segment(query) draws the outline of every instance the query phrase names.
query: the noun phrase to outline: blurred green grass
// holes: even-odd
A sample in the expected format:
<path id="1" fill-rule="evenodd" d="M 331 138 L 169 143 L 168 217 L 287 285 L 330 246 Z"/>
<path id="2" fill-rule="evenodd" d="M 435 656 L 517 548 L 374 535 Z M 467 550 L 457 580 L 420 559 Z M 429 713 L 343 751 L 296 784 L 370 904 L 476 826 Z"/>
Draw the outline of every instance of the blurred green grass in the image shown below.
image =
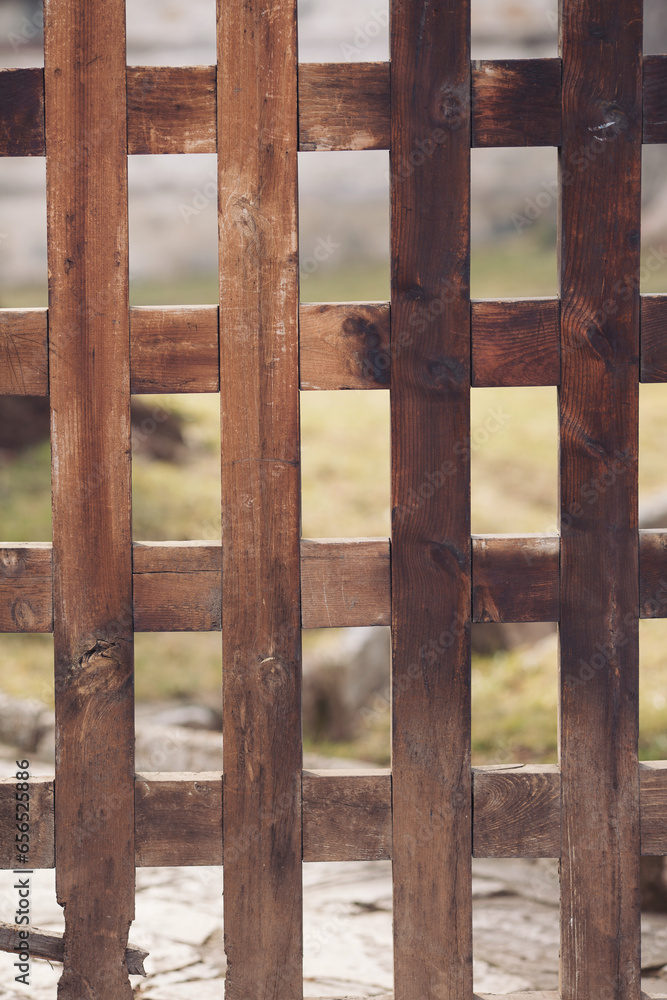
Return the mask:
<path id="1" fill-rule="evenodd" d="M 389 534 L 389 393 L 377 392 L 302 392 L 303 533 L 306 538 Z M 472 390 L 472 429 L 483 428 L 490 412 L 503 414 L 500 430 L 482 436 L 472 454 L 472 527 L 474 532 L 555 531 L 557 495 L 557 400 L 555 388 Z M 144 540 L 213 539 L 220 537 L 219 489 L 220 465 L 219 398 L 213 395 L 143 397 L 147 402 L 182 414 L 191 457 L 179 467 L 135 456 L 133 468 L 133 521 L 135 538 Z M 556 752 L 557 656 L 555 638 L 533 647 L 473 659 L 473 749 L 475 762 L 554 761 Z M 136 691 L 138 700 L 193 699 L 219 704 L 221 660 L 219 634 L 138 634 L 136 640 Z M 0 499 L 4 541 L 34 541 L 50 539 L 49 447 L 42 444 L 0 468 Z M 517 238 L 506 240 L 502 247 L 479 249 L 472 260 L 472 288 L 474 298 L 556 294 L 556 254 Z M 640 694 L 641 755 L 646 759 L 667 757 L 667 689 L 666 676 L 667 622 L 651 621 L 640 626 L 641 671 Z M 52 641 L 50 636 L 8 635 L 0 637 L 3 660 L 2 688 L 11 694 L 52 700 Z M 667 386 L 643 385 L 640 402 L 640 492 L 644 497 L 667 486 L 663 447 L 667 430 Z M 322 269 L 302 280 L 303 301 L 385 300 L 389 295 L 388 267 L 380 264 L 336 270 Z M 307 748 L 388 764 L 389 718 L 386 702 L 381 697 L 361 726 L 359 738 L 346 744 L 313 743 L 306 734 Z M 217 301 L 216 275 L 132 289 L 133 304 L 192 304 Z M 14 293 L 12 306 L 43 304 L 33 290 Z M 667 276 L 657 272 L 643 291 L 665 291 Z M 317 633 L 304 634 L 306 649 L 322 641 Z"/>

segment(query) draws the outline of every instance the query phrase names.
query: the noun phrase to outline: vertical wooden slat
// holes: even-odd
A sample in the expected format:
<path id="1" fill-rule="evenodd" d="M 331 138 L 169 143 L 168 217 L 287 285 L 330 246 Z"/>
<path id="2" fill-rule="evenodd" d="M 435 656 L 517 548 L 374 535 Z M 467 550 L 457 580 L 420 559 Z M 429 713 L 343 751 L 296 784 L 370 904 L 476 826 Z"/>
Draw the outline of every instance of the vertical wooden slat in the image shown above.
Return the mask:
<path id="1" fill-rule="evenodd" d="M 64 967 L 58 994 L 61 1000 L 118 1000 L 132 995 L 124 959 L 134 902 L 133 684 L 129 336 L 125 68 L 125 12 L 124 1 L 48 0 L 45 13 L 45 83 L 49 261 L 50 389 L 52 449 L 56 759 L 55 837 L 58 899 L 65 909 Z"/>
<path id="2" fill-rule="evenodd" d="M 640 995 L 638 718 L 638 537 L 637 504 L 640 201 L 642 0 L 561 0 L 561 48 L 563 63 L 563 142 L 560 161 L 562 189 L 560 247 L 562 374 L 560 393 L 561 466 L 561 614 L 560 757 L 562 773 L 563 852 L 561 866 L 561 987 L 563 1000 L 638 1000 Z"/>
<path id="3" fill-rule="evenodd" d="M 470 376 L 469 224 L 470 91 L 469 1 L 436 5 L 427 0 L 393 0 L 391 33 L 392 343 L 392 621 L 393 643 L 392 698 L 393 841 L 395 1000 L 464 1000 L 472 995 L 470 693 L 471 550 L 469 508 L 469 398 Z"/>
<path id="4" fill-rule="evenodd" d="M 299 493 L 297 178 L 297 69 L 296 0 L 277 0 L 269 6 L 256 0 L 218 2 L 218 86 L 222 468 L 223 629 L 224 831 L 224 906 L 227 1000 L 293 1000 L 302 996 L 301 781 Z"/>

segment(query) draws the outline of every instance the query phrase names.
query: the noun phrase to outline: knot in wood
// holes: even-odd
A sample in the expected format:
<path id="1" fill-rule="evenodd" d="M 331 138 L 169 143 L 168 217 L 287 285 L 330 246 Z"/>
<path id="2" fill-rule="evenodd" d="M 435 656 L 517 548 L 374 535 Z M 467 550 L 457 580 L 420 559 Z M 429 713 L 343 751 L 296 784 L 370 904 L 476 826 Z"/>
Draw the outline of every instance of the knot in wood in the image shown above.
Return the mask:
<path id="1" fill-rule="evenodd" d="M 258 676 L 262 697 L 271 700 L 283 690 L 288 684 L 288 672 L 284 664 L 277 657 L 269 656 L 260 661 L 258 669 Z"/>

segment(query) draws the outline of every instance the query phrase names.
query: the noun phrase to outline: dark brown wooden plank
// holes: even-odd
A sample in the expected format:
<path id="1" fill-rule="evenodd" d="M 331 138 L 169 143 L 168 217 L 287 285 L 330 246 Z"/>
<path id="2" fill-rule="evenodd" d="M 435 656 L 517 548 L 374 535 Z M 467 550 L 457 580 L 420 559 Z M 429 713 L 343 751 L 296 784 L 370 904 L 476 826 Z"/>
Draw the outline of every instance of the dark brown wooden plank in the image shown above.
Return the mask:
<path id="1" fill-rule="evenodd" d="M 643 63 L 643 143 L 667 143 L 667 56 L 663 55 L 644 56 Z"/>
<path id="2" fill-rule="evenodd" d="M 557 386 L 560 380 L 559 299 L 544 298 L 520 300 L 477 300 L 472 302 L 472 361 L 473 385 L 478 387 L 499 386 Z"/>
<path id="3" fill-rule="evenodd" d="M 563 1000 L 581 1000 L 598 994 L 602 983 L 608 1000 L 638 1000 L 640 995 L 639 786 L 637 759 L 638 725 L 638 575 L 637 482 L 641 135 L 642 0 L 564 0 L 561 6 L 561 49 L 563 61 L 563 140 L 560 169 L 562 184 L 560 235 L 562 364 L 560 395 L 561 457 L 561 627 L 560 759 L 562 774 L 561 946 L 561 989 Z M 582 170 L 582 152 L 591 154 Z"/>
<path id="4" fill-rule="evenodd" d="M 0 309 L 0 394 L 43 396 L 48 394 L 47 309 L 26 309 L 22 310 Z"/>
<path id="5" fill-rule="evenodd" d="M 92 5 L 83 0 L 52 0 L 45 10 L 45 72 L 49 285 L 49 384 L 51 404 L 56 750 L 55 852 L 57 898 L 65 910 L 64 967 L 59 986 L 59 1000 L 77 1000 L 85 995 L 101 1000 L 130 1000 L 132 994 L 124 959 L 134 908 L 134 743 L 130 429 L 125 12 L 124 0 Z"/>
<path id="6" fill-rule="evenodd" d="M 319 628 L 368 625 L 387 625 L 391 623 L 390 547 L 387 539 L 303 539 L 301 545 L 302 573 L 302 624 L 304 628 Z"/>
<path id="7" fill-rule="evenodd" d="M 47 633 L 52 631 L 52 576 L 50 544 L 25 544 L 3 545 L 0 549 L 0 632 L 24 632 Z"/>
<path id="8" fill-rule="evenodd" d="M 29 953 L 31 957 L 45 958 L 50 962 L 62 963 L 64 950 L 63 935 L 53 931 L 47 931 L 31 926 L 29 932 Z M 8 924 L 0 921 L 0 950 L 8 952 L 21 952 L 26 946 L 25 938 L 20 932 L 24 929 L 14 924 Z M 146 976 L 143 962 L 149 953 L 129 943 L 125 955 L 125 964 L 130 974 Z"/>
<path id="9" fill-rule="evenodd" d="M 34 777 L 30 776 L 30 843 L 29 860 L 31 869 L 54 868 L 54 809 L 53 778 Z M 0 828 L 3 832 L 0 842 L 0 870 L 11 870 L 17 868 L 16 850 L 14 835 L 16 824 L 16 782 L 14 777 L 0 780 Z"/>
<path id="10" fill-rule="evenodd" d="M 641 300 L 641 381 L 645 383 L 661 383 L 667 381 L 667 295 L 642 295 Z"/>
<path id="11" fill-rule="evenodd" d="M 405 1000 L 436 996 L 444 1000 L 464 1000 L 472 995 L 470 686 L 471 551 L 469 450 L 459 447 L 470 435 L 469 163 L 470 159 L 470 2 L 434 5 L 419 0 L 395 0 L 391 9 L 392 344 L 404 342 L 393 358 L 391 396 L 392 466 L 392 701 L 394 973 L 396 995 Z M 448 488 L 422 489 L 439 472 Z"/>
<path id="12" fill-rule="evenodd" d="M 641 846 L 642 856 L 658 856 L 667 854 L 667 824 L 664 819 L 667 814 L 667 761 L 649 761 L 640 763 L 639 768 L 641 808 Z"/>
<path id="13" fill-rule="evenodd" d="M 216 66 L 150 67 L 128 67 L 127 78 L 128 133 L 128 153 L 134 154 L 215 153 L 217 145 L 216 132 Z"/>
<path id="14" fill-rule="evenodd" d="M 391 771 L 387 770 L 332 770 L 303 771 L 302 790 L 303 812 L 303 861 L 390 860 L 392 851 Z"/>
<path id="15" fill-rule="evenodd" d="M 42 68 L 23 68 L 19 69 L 0 69 L 0 156 L 45 156 L 44 126 L 44 74 Z"/>
<path id="16" fill-rule="evenodd" d="M 388 303 L 307 303 L 300 306 L 300 371 L 301 389 L 388 389 L 390 380 L 390 312 Z"/>
<path id="17" fill-rule="evenodd" d="M 560 775 L 557 765 L 506 766 L 473 767 L 473 799 L 474 807 L 473 852 L 476 857 L 559 857 L 561 836 L 560 823 Z"/>
<path id="18" fill-rule="evenodd" d="M 216 306 L 199 306 L 195 307 L 133 307 L 130 312 L 131 352 L 131 392 L 136 393 L 186 393 L 219 391 L 218 310 Z"/>
<path id="19" fill-rule="evenodd" d="M 531 146 L 559 146 L 561 138 L 561 59 L 540 58 L 490 61 L 476 61 L 473 65 L 472 81 L 473 111 L 472 145 L 476 147 Z"/>
<path id="20" fill-rule="evenodd" d="M 645 619 L 662 618 L 667 617 L 667 532 L 651 529 L 640 531 L 640 617 Z"/>
<path id="21" fill-rule="evenodd" d="M 135 784 L 135 808 L 136 812 L 135 845 L 137 866 L 171 866 L 222 865 L 222 837 L 223 787 L 221 774 L 203 772 L 195 774 L 163 773 L 137 774 Z"/>
<path id="22" fill-rule="evenodd" d="M 539 535 L 495 536 L 482 535 L 473 537 L 473 622 L 559 621 L 559 536 Z"/>
<path id="23" fill-rule="evenodd" d="M 222 435 L 223 661 L 224 795 L 224 919 L 227 962 L 225 993 L 228 1000 L 262 997 L 268 1000 L 296 1000 L 302 996 L 301 765 L 300 453 L 299 440 L 297 170 L 297 0 L 275 0 L 269 11 L 259 3 L 231 4 L 218 0 L 218 72 L 220 320 L 220 382 Z"/>
<path id="24" fill-rule="evenodd" d="M 390 132 L 389 64 L 385 63 L 347 63 L 299 64 L 299 146 L 300 150 L 389 149 Z"/>

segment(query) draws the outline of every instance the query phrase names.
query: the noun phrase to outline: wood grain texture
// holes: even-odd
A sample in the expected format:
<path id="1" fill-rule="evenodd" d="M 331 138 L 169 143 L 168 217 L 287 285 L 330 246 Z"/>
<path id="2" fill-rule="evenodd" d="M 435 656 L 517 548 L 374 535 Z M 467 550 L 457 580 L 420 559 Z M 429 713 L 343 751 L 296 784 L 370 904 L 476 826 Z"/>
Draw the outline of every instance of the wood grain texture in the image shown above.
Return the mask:
<path id="1" fill-rule="evenodd" d="M 387 539 L 303 539 L 301 545 L 302 571 L 302 624 L 304 628 L 319 628 L 366 625 L 387 625 L 391 623 L 391 598 L 390 547 Z"/>
<path id="2" fill-rule="evenodd" d="M 269 10 L 256 0 L 231 5 L 218 0 L 218 132 L 219 136 L 220 382 L 222 435 L 223 665 L 224 795 L 224 924 L 227 967 L 225 990 L 226 1000 L 300 1000 L 302 992 L 301 766 L 300 452 L 299 440 L 297 172 L 297 0 L 276 0 Z"/>
<path id="3" fill-rule="evenodd" d="M 303 860 L 311 861 L 390 860 L 392 852 L 391 772 L 387 770 L 366 770 L 365 771 L 333 770 L 303 771 L 302 790 L 303 814 Z"/>
<path id="4" fill-rule="evenodd" d="M 559 59 L 543 58 L 487 61 L 475 61 L 472 75 L 473 117 L 472 146 L 479 147 L 560 146 L 561 137 L 561 64 Z"/>
<path id="5" fill-rule="evenodd" d="M 643 63 L 643 143 L 667 143 L 667 56 L 663 55 L 644 56 Z"/>
<path id="6" fill-rule="evenodd" d="M 44 74 L 42 68 L 23 68 L 19 69 L 0 69 L 0 156 L 45 156 L 44 119 Z"/>
<path id="7" fill-rule="evenodd" d="M 394 975 L 396 995 L 403 1000 L 462 1000 L 472 995 L 472 962 L 470 704 L 471 541 L 470 536 L 469 400 L 470 386 L 469 208 L 470 165 L 470 2 L 434 5 L 425 0 L 394 0 L 391 6 L 391 164 L 392 346 L 400 345 L 393 358 L 391 396 L 392 471 L 392 704 Z"/>
<path id="8" fill-rule="evenodd" d="M 21 395 L 46 396 L 48 391 L 47 309 L 26 309 L 20 310 L 0 309 L 0 395 Z"/>
<path id="9" fill-rule="evenodd" d="M 642 295 L 641 300 L 641 382 L 646 383 L 661 383 L 667 381 L 667 295 Z"/>
<path id="10" fill-rule="evenodd" d="M 500 386 L 557 386 L 560 380 L 559 299 L 544 298 L 520 300 L 477 300 L 472 302 L 472 363 L 473 385 L 477 387 Z"/>
<path id="11" fill-rule="evenodd" d="M 152 67 L 131 66 L 127 72 L 128 141 L 128 153 L 135 154 L 214 153 L 217 147 L 216 126 L 216 66 Z"/>
<path id="12" fill-rule="evenodd" d="M 53 630 L 52 607 L 52 557 L 50 544 L 23 544 L 5 545 L 0 548 L 0 632 L 22 632 L 47 633 Z"/>
<path id="13" fill-rule="evenodd" d="M 347 63 L 299 64 L 299 148 L 304 151 L 323 150 L 388 149 L 390 133 L 390 103 L 389 86 L 390 72 L 388 63 L 362 63 Z"/>
<path id="14" fill-rule="evenodd" d="M 560 857 L 561 832 L 560 827 L 560 775 L 557 765 L 541 765 L 519 766 L 503 765 L 473 768 L 473 804 L 474 808 L 473 851 L 475 857 L 524 857 L 529 858 Z"/>
<path id="15" fill-rule="evenodd" d="M 555 535 L 483 536 L 473 537 L 473 622 L 559 621 L 559 537 Z"/>
<path id="16" fill-rule="evenodd" d="M 164 773 L 137 774 L 135 784 L 135 846 L 137 867 L 164 866 L 166 857 L 172 866 L 222 865 L 222 837 L 223 787 L 221 774 L 201 772 L 196 774 Z"/>
<path id="17" fill-rule="evenodd" d="M 218 307 L 214 306 L 192 307 L 135 307 L 130 310 L 131 376 L 131 392 L 136 393 L 186 393 L 219 391 Z"/>
<path id="18" fill-rule="evenodd" d="M 132 994 L 124 959 L 134 908 L 134 740 L 131 511 L 125 8 L 122 0 L 92 6 L 84 0 L 49 0 L 45 10 L 45 76 L 49 291 L 49 383 L 51 406 L 56 747 L 56 894 L 65 911 L 64 968 L 58 988 L 59 1000 L 130 1000 Z"/>
<path id="19" fill-rule="evenodd" d="M 44 958 L 51 962 L 63 962 L 64 944 L 62 935 L 53 931 L 47 931 L 31 926 L 29 932 L 29 953 L 32 957 Z M 0 950 L 11 952 L 20 952 L 25 945 L 25 940 L 20 935 L 21 928 L 15 924 L 8 924 L 0 921 Z M 125 964 L 129 974 L 146 976 L 143 963 L 149 953 L 129 943 L 125 956 Z"/>
<path id="20" fill-rule="evenodd" d="M 136 775 L 136 866 L 218 866 L 222 864 L 222 785 L 219 773 L 149 773 Z M 303 771 L 303 861 L 391 859 L 391 772 L 365 769 L 361 771 Z M 557 857 L 560 833 L 560 775 L 553 765 L 504 766 L 473 768 L 473 840 L 475 857 Z M 641 848 L 643 856 L 667 855 L 667 761 L 652 761 L 639 764 L 641 795 Z M 54 867 L 53 777 L 31 777 L 31 866 L 36 869 Z M 5 829 L 11 829 L 15 806 L 15 780 L 0 780 L 0 821 Z M 0 870 L 15 867 L 13 843 L 6 838 L 0 840 Z"/>
<path id="21" fill-rule="evenodd" d="M 563 62 L 563 142 L 560 165 L 562 188 L 560 230 L 562 366 L 560 396 L 561 624 L 560 760 L 562 775 L 561 948 L 561 991 L 563 1000 L 580 1000 L 602 994 L 610 1000 L 638 1000 L 640 995 L 639 786 L 637 759 L 638 725 L 638 554 L 637 499 L 640 218 L 642 1 L 626 0 L 610 5 L 603 0 L 563 0 L 561 14 L 561 51 Z"/>
<path id="22" fill-rule="evenodd" d="M 388 303 L 305 303 L 300 306 L 300 375 L 301 389 L 388 389 L 390 380 L 390 312 Z"/>
<path id="23" fill-rule="evenodd" d="M 663 618 L 667 617 L 667 532 L 650 529 L 640 531 L 640 617 L 646 619 Z"/>

